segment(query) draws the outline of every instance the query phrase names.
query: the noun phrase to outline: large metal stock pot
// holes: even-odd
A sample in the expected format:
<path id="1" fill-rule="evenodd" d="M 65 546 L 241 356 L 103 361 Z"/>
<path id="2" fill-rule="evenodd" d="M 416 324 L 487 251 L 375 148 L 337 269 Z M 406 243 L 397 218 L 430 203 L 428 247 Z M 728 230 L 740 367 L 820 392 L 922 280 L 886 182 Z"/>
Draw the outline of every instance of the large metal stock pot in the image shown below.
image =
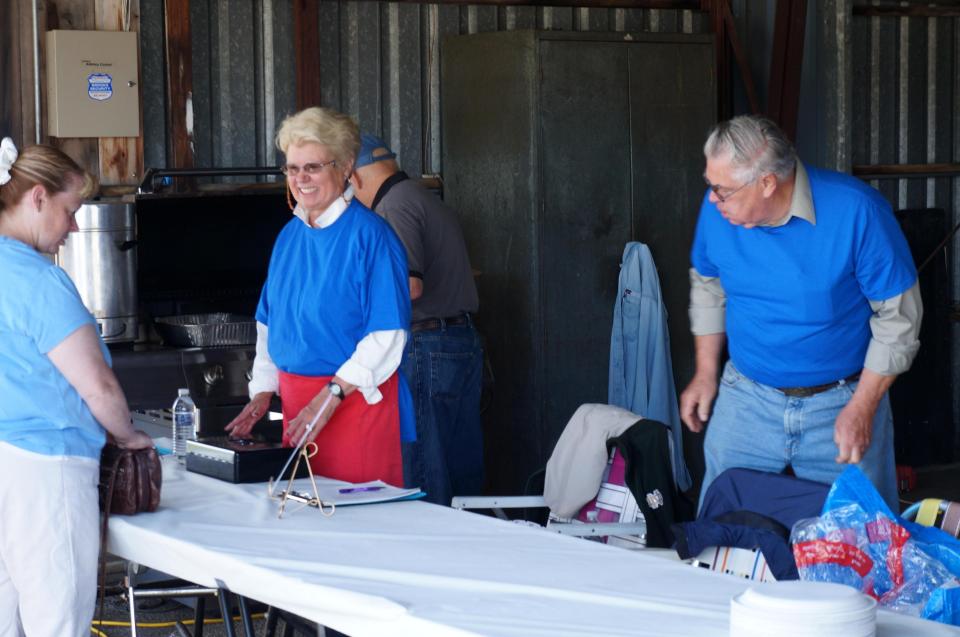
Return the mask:
<path id="1" fill-rule="evenodd" d="M 134 204 L 115 200 L 84 203 L 77 212 L 76 219 L 79 230 L 70 234 L 57 256 L 57 262 L 72 278 L 87 308 L 93 313 L 104 342 L 134 341 L 138 335 L 137 314 L 137 293 L 136 236 Z"/>

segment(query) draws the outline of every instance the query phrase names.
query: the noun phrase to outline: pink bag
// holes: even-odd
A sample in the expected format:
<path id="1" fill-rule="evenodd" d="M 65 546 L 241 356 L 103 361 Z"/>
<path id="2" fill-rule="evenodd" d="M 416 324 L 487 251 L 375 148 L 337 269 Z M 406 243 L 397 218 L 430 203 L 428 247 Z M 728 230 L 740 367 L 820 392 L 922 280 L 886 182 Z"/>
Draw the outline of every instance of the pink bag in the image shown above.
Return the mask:
<path id="1" fill-rule="evenodd" d="M 610 454 L 610 458 L 604 472 L 600 488 L 596 497 L 581 508 L 576 517 L 578 521 L 586 523 L 629 523 L 646 521 L 632 493 L 625 483 L 625 460 L 615 447 Z M 605 543 L 626 548 L 645 548 L 645 536 L 626 535 L 624 536 L 604 536 L 597 539 Z"/>

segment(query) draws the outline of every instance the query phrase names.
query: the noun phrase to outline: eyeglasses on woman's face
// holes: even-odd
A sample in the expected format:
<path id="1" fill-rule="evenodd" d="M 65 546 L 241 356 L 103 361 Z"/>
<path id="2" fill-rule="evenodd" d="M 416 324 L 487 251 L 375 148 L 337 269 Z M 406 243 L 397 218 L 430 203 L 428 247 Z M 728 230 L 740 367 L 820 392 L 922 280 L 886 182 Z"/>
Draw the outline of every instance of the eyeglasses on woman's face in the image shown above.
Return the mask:
<path id="1" fill-rule="evenodd" d="M 285 164 L 279 168 L 287 177 L 297 177 L 301 171 L 308 176 L 312 176 L 317 174 L 324 170 L 327 166 L 336 166 L 337 161 L 335 160 L 324 162 L 315 162 L 307 163 L 302 166 L 291 164 Z"/>
<path id="2" fill-rule="evenodd" d="M 713 193 L 717 199 L 718 203 L 723 203 L 729 199 L 737 193 L 753 183 L 757 179 L 755 178 L 750 180 L 738 187 L 733 189 L 725 188 L 721 186 L 712 184 L 710 181 L 705 178 L 704 179 L 707 186 Z"/>

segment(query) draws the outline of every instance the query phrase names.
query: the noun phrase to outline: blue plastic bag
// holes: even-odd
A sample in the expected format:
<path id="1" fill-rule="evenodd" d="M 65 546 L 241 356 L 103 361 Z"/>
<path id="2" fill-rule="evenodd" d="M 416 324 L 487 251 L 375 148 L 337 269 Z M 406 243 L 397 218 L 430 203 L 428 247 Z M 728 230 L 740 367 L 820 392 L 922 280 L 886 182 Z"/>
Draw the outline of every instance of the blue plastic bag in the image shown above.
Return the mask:
<path id="1" fill-rule="evenodd" d="M 868 479 L 856 466 L 850 466 L 837 478 L 828 494 L 820 517 L 797 522 L 790 537 L 801 579 L 848 584 L 877 599 L 881 607 L 949 624 L 960 625 L 960 541 L 939 529 L 919 525 L 894 515 Z"/>

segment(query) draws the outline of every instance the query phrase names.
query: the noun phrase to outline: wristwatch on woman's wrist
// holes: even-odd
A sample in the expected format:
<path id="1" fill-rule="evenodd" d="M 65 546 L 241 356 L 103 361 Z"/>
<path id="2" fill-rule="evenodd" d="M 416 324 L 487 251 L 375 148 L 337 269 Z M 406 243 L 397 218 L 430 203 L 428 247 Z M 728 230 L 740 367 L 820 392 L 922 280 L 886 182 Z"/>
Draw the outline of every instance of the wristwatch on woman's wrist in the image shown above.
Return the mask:
<path id="1" fill-rule="evenodd" d="M 339 384 L 334 381 L 330 381 L 327 386 L 329 393 L 337 398 L 342 401 L 344 399 L 345 395 L 343 388 Z"/>

